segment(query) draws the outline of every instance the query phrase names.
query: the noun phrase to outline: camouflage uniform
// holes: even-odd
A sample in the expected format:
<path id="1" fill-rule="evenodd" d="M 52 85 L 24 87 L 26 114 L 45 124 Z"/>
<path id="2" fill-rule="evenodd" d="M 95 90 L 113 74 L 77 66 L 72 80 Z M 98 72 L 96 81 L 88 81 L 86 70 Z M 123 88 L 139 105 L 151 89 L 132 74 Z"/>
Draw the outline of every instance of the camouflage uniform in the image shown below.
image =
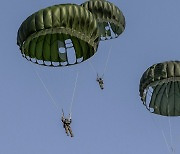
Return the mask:
<path id="1" fill-rule="evenodd" d="M 64 118 L 64 116 L 62 116 L 61 121 L 63 122 L 63 126 L 68 137 L 70 132 L 71 137 L 73 137 L 72 129 L 71 129 L 70 125 L 72 121 L 71 118 L 67 119 L 69 118 Z"/>
<path id="2" fill-rule="evenodd" d="M 104 87 L 104 83 L 102 78 L 101 77 L 97 77 L 97 80 L 96 80 L 99 84 L 100 87 L 103 91 Z"/>

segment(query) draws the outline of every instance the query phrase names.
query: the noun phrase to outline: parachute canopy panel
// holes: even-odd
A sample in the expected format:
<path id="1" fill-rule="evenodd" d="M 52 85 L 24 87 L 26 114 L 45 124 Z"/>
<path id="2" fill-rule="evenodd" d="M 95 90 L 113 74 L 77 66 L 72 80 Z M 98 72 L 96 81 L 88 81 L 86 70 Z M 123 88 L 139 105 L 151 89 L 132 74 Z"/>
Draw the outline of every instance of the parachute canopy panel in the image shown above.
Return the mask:
<path id="1" fill-rule="evenodd" d="M 93 14 L 96 18 L 98 22 L 101 38 L 101 40 L 108 39 L 112 39 L 117 37 L 124 31 L 125 27 L 125 18 L 123 14 L 119 8 L 113 4 L 105 0 L 90 0 L 80 5 L 92 12 Z"/>
<path id="2" fill-rule="evenodd" d="M 180 61 L 170 61 L 166 62 L 160 63 L 153 65 L 145 71 L 140 81 L 140 85 L 139 90 L 141 99 L 148 110 L 149 110 L 153 113 L 166 116 L 180 116 Z"/>
<path id="3" fill-rule="evenodd" d="M 61 66 L 74 64 L 79 63 L 93 56 L 96 51 L 98 47 L 99 41 L 99 32 L 97 23 L 95 18 L 90 11 L 78 5 L 74 4 L 61 4 L 59 5 L 55 5 L 41 10 L 33 14 L 26 19 L 21 25 L 18 31 L 17 38 L 17 43 L 21 51 L 23 56 L 27 59 L 39 64 L 53 66 Z M 72 57 L 68 57 L 68 49 L 73 47 L 74 51 L 74 55 L 75 59 L 73 63 L 70 63 L 69 60 Z"/>

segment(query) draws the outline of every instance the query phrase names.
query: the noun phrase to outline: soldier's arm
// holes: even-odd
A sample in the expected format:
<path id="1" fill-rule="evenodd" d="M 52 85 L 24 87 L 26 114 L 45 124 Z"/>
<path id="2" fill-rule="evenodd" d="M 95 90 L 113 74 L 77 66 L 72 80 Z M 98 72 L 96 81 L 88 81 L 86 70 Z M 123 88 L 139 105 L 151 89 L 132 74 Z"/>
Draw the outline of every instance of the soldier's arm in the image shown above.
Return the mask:
<path id="1" fill-rule="evenodd" d="M 71 115 L 70 113 L 69 115 L 69 122 L 71 123 L 72 122 Z"/>
<path id="2" fill-rule="evenodd" d="M 62 115 L 61 120 L 63 123 L 65 119 L 64 120 L 64 116 L 63 117 Z"/>
<path id="3" fill-rule="evenodd" d="M 62 108 L 62 115 L 61 120 L 63 123 L 65 119 L 64 116 L 64 112 Z"/>

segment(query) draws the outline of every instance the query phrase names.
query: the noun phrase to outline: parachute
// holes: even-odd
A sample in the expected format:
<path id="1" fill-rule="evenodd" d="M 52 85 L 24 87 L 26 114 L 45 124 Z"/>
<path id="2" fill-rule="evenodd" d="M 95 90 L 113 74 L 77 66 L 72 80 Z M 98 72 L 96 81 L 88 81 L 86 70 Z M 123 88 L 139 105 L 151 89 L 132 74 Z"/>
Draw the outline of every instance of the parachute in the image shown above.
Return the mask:
<path id="1" fill-rule="evenodd" d="M 140 85 L 139 90 L 141 99 L 148 110 L 152 112 L 153 113 L 165 116 L 180 116 L 180 61 L 169 61 L 161 63 L 155 64 L 148 68 L 144 73 L 140 81 Z M 151 94 L 150 99 L 148 102 L 149 92 L 151 89 Z"/>
<path id="2" fill-rule="evenodd" d="M 113 4 L 105 0 L 90 0 L 80 5 L 92 12 L 93 14 L 96 18 L 98 22 L 101 38 L 101 40 L 108 39 L 112 39 L 117 37 L 124 31 L 125 27 L 125 18 L 123 14 L 119 8 Z"/>
<path id="3" fill-rule="evenodd" d="M 95 18 L 90 11 L 78 5 L 74 4 L 62 4 L 58 5 L 54 5 L 38 11 L 33 14 L 26 19 L 21 25 L 18 31 L 17 38 L 17 44 L 20 48 L 22 54 L 26 59 L 31 61 L 35 63 L 47 66 L 66 66 L 76 64 L 86 60 L 94 55 L 97 50 L 100 38 L 99 35 L 99 31 L 97 22 Z M 70 63 L 67 49 L 74 48 L 74 53 L 75 61 Z"/>

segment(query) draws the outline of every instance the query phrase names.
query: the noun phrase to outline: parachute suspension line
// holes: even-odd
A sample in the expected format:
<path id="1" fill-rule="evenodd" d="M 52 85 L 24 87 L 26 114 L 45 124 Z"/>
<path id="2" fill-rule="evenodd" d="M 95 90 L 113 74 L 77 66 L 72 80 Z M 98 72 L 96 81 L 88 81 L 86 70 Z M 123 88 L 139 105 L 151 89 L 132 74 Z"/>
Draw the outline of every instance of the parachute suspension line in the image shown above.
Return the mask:
<path id="1" fill-rule="evenodd" d="M 172 147 L 168 143 L 163 130 L 161 130 L 162 131 L 162 134 L 169 152 L 171 153 L 171 150 L 173 150 L 171 149 Z M 171 148 L 170 147 L 171 147 Z M 171 150 L 170 149 L 171 149 Z"/>
<path id="2" fill-rule="evenodd" d="M 72 114 L 72 107 L 74 100 L 75 93 L 78 79 L 79 73 L 78 71 L 77 73 L 75 83 L 73 91 L 73 93 L 70 106 L 70 117 Z"/>
<path id="3" fill-rule="evenodd" d="M 157 128 L 157 129 L 161 130 L 162 135 L 165 142 L 167 148 L 170 154 L 171 152 L 170 148 L 171 149 L 170 147 L 172 147 L 168 144 L 167 139 L 162 128 L 159 126 L 158 125 L 155 121 L 153 117 L 151 116 L 150 116 L 152 120 Z"/>
<path id="4" fill-rule="evenodd" d="M 91 62 L 90 60 L 89 63 L 89 64 L 95 74 L 98 74 L 95 68 Z"/>
<path id="5" fill-rule="evenodd" d="M 168 122 L 169 124 L 170 138 L 171 144 L 171 148 L 172 152 L 175 152 L 173 144 L 172 133 L 172 127 L 170 118 L 170 116 L 168 121 L 170 122 Z"/>
<path id="6" fill-rule="evenodd" d="M 57 108 L 57 111 L 59 109 L 57 104 L 53 98 L 51 94 L 43 81 L 40 76 L 36 69 L 32 66 L 35 73 L 39 79 L 43 86 L 45 90 L 49 96 L 51 100 L 53 105 Z"/>
<path id="7" fill-rule="evenodd" d="M 107 58 L 104 69 L 102 77 L 103 77 L 107 68 L 108 63 L 109 59 L 112 49 L 112 45 L 111 45 L 109 50 Z"/>

